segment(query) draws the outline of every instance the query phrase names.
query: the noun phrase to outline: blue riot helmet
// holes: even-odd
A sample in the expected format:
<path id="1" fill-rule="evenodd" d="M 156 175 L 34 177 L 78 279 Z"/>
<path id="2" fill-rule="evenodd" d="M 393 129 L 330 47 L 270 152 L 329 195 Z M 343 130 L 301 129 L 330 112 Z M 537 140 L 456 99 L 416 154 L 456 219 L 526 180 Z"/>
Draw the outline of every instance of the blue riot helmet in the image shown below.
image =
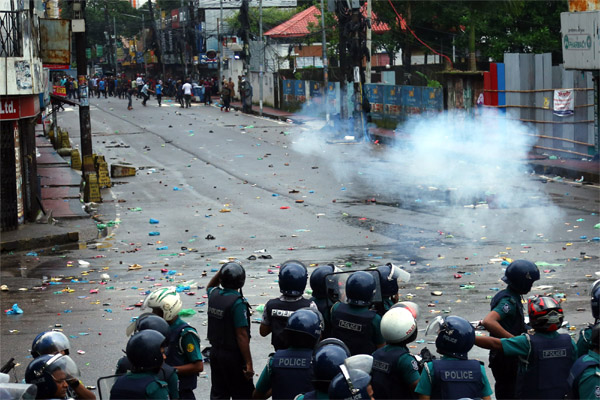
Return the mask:
<path id="1" fill-rule="evenodd" d="M 597 321 L 600 317 L 600 280 L 598 280 L 593 283 L 591 291 L 591 304 L 592 314 L 595 320 Z"/>
<path id="2" fill-rule="evenodd" d="M 153 314 L 147 314 L 140 317 L 136 322 L 135 333 L 142 331 L 150 329 L 158 332 L 162 334 L 165 338 L 169 337 L 170 333 L 169 324 L 161 317 L 157 315 Z"/>
<path id="3" fill-rule="evenodd" d="M 325 279 L 326 276 L 335 272 L 335 267 L 332 265 L 325 265 L 317 267 L 311 274 L 310 277 L 310 286 L 313 292 L 312 294 L 316 298 L 327 298 L 327 287 Z"/>
<path id="4" fill-rule="evenodd" d="M 525 294 L 529 292 L 534 282 L 540 279 L 540 275 L 538 267 L 532 262 L 525 260 L 515 260 L 506 268 L 505 275 L 502 279 L 511 288 L 519 294 Z"/>
<path id="5" fill-rule="evenodd" d="M 236 261 L 230 261 L 223 265 L 220 270 L 220 283 L 223 288 L 235 289 L 239 289 L 243 287 L 245 283 L 246 276 L 245 271 L 243 267 L 240 262 Z"/>
<path id="6" fill-rule="evenodd" d="M 351 357 L 351 353 L 349 349 L 345 343 L 341 340 L 337 338 L 328 338 L 321 340 L 317 345 L 315 349 L 315 351 L 316 351 L 322 347 L 329 345 L 333 345 L 337 346 L 341 348 L 347 353 L 347 357 Z"/>
<path id="7" fill-rule="evenodd" d="M 330 384 L 328 392 L 330 399 L 369 399 L 371 398 L 368 387 L 372 377 L 367 373 L 361 370 L 355 369 L 347 369 L 345 365 L 341 365 L 340 368 L 341 372 L 333 378 Z"/>
<path id="8" fill-rule="evenodd" d="M 308 274 L 306 266 L 299 261 L 294 260 L 290 260 L 283 263 L 280 267 L 278 280 L 281 293 L 287 296 L 297 297 L 302 295 L 305 289 L 308 278 Z"/>
<path id="9" fill-rule="evenodd" d="M 356 271 L 346 280 L 346 296 L 348 304 L 362 306 L 368 306 L 371 304 L 376 288 L 375 278 L 369 273 L 364 271 Z"/>
<path id="10" fill-rule="evenodd" d="M 132 371 L 137 372 L 153 372 L 158 370 L 162 365 L 164 361 L 163 354 L 161 347 L 166 347 L 166 338 L 160 332 L 153 330 L 147 329 L 134 334 L 129 340 L 126 347 L 126 355 L 132 365 Z"/>
<path id="11" fill-rule="evenodd" d="M 462 317 L 454 316 L 448 316 L 446 317 L 438 316 L 431 322 L 426 331 L 426 335 L 437 334 L 437 338 L 435 342 L 438 353 L 460 359 L 468 359 L 467 354 L 473 346 L 475 342 L 475 331 L 471 324 Z"/>
<path id="12" fill-rule="evenodd" d="M 312 366 L 313 364 L 313 384 L 316 389 L 322 392 L 327 392 L 331 381 L 340 371 L 339 366 L 343 364 L 345 359 L 350 356 L 350 351 L 339 345 L 330 343 L 323 346 L 322 347 L 321 342 L 313 355 Z"/>
<path id="13" fill-rule="evenodd" d="M 77 367 L 75 363 L 69 356 L 58 353 L 54 355 L 48 354 L 37 357 L 28 365 L 25 374 L 25 380 L 26 382 L 37 386 L 37 398 L 41 399 L 66 398 L 69 381 L 78 379 L 80 375 Z"/>
<path id="14" fill-rule="evenodd" d="M 381 291 L 382 297 L 388 297 L 395 296 L 398 292 L 399 288 L 397 279 L 389 278 L 392 268 L 392 264 L 388 264 L 376 268 L 379 272 Z"/>
<path id="15" fill-rule="evenodd" d="M 299 309 L 292 314 L 288 319 L 286 324 L 285 331 L 291 332 L 295 332 L 310 336 L 317 341 L 320 337 L 322 328 L 321 319 L 315 311 L 308 309 Z"/>
<path id="16" fill-rule="evenodd" d="M 55 354 L 64 352 L 65 356 L 69 354 L 70 347 L 70 343 L 67 337 L 63 333 L 55 331 L 46 331 L 37 335 L 32 344 L 31 355 L 35 358 L 45 354 Z"/>

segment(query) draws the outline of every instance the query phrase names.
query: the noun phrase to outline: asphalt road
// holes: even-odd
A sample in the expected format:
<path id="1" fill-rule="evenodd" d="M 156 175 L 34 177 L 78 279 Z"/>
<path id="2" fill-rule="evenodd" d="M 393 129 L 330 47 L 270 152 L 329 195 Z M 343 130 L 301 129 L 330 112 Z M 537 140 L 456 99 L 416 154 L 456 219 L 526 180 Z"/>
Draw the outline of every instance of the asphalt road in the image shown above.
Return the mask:
<path id="1" fill-rule="evenodd" d="M 2 281 L 12 290 L 0 293 L 3 311 L 17 302 L 25 314 L 18 316 L 1 315 L 0 362 L 14 356 L 20 363 L 16 376 L 23 377 L 32 338 L 44 329 L 61 328 L 71 339 L 73 356 L 87 385 L 94 385 L 99 376 L 111 375 L 126 343 L 125 327 L 141 311 L 133 306 L 145 297 L 142 293 L 159 285 L 190 284 L 191 292 L 183 295 L 184 306 L 197 312 L 187 319 L 199 331 L 203 347 L 207 345 L 204 287 L 224 259 L 241 259 L 249 275 L 243 292 L 255 308 L 278 294 L 276 265 L 288 259 L 298 259 L 312 266 L 333 262 L 347 271 L 392 262 L 412 273 L 410 282 L 402 283 L 401 296 L 420 305 L 418 342 L 413 349 L 417 353 L 430 339 L 423 335 L 428 321 L 438 314 L 451 313 L 472 320 L 482 319 L 489 309 L 489 299 L 503 284 L 499 279 L 503 274 L 502 257 L 537 261 L 543 274 L 533 293 L 553 292 L 565 298 L 566 319 L 577 330 L 590 320 L 589 289 L 599 269 L 598 214 L 599 188 L 532 175 L 522 163 L 505 159 L 490 164 L 495 146 L 488 143 L 467 153 L 452 136 L 422 139 L 436 144 L 436 149 L 394 148 L 334 141 L 320 130 L 322 124 L 294 125 L 198 105 L 183 110 L 167 100 L 160 109 L 152 98 L 144 108 L 137 100 L 132 111 L 127 111 L 125 99 L 94 99 L 91 108 L 94 151 L 105 156 L 108 163 L 126 163 L 139 168 L 135 177 L 113 179 L 113 188 L 103 190 L 103 202 L 97 210 L 103 220 L 118 222 L 105 236 L 89 242 L 87 248 L 58 255 L 33 257 L 21 254 L 14 263 L 3 265 Z M 253 322 L 251 345 L 255 370 L 259 375 L 271 350 L 269 338 L 261 338 Z M 59 113 L 59 124 L 70 132 L 73 143 L 78 144 L 78 116 L 75 109 Z M 207 364 L 197 389 L 197 398 L 208 398 L 211 368 Z M 61 221 L 89 232 L 96 229 L 91 220 Z M 43 277 L 63 279 L 40 290 Z M 471 356 L 486 359 L 486 351 L 474 350 Z M 99 284 L 102 272 L 112 277 L 106 284 Z M 134 262 L 144 268 L 127 271 Z M 161 269 L 175 271 L 172 276 L 161 273 Z M 251 318 L 257 323 L 261 313 L 255 312 Z M 419 154 L 436 155 L 432 160 Z M 71 282 L 71 277 L 88 283 Z"/>

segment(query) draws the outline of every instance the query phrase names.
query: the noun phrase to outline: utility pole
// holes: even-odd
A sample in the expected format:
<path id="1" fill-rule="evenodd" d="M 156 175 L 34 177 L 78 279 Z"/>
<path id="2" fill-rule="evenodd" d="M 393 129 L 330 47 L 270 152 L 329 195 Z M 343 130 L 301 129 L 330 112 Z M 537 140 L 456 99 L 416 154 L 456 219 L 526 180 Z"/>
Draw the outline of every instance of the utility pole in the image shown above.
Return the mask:
<path id="1" fill-rule="evenodd" d="M 117 54 L 117 50 L 118 46 L 116 45 L 117 41 L 116 21 L 115 15 L 114 17 L 113 15 L 113 20 L 114 38 L 115 42 L 114 53 L 114 57 L 115 75 L 119 74 L 118 73 L 118 67 Z"/>
<path id="2" fill-rule="evenodd" d="M 152 0 L 148 0 L 148 5 L 151 19 L 152 23 L 151 28 L 152 26 L 152 36 L 153 40 L 158 46 L 157 58 L 158 64 L 162 65 L 163 76 L 164 78 L 165 68 L 164 63 L 162 59 L 163 53 L 162 41 L 162 37 L 157 39 L 157 27 L 156 20 L 154 17 L 154 10 L 152 4 Z M 161 26 L 162 24 L 162 18 L 161 20 Z M 146 75 L 146 79 L 148 78 Z M 160 13 L 159 16 L 160 18 Z"/>
<path id="3" fill-rule="evenodd" d="M 147 78 L 148 74 L 147 64 L 145 54 L 146 50 L 145 30 L 145 15 L 146 14 L 142 13 L 142 34 L 143 50 L 144 48 L 143 55 L 144 65 L 145 75 Z"/>
<path id="4" fill-rule="evenodd" d="M 114 60 L 115 51 L 113 39 L 110 33 L 109 15 L 108 8 L 108 0 L 105 0 L 104 14 L 105 18 L 105 23 L 106 29 L 105 33 L 108 37 L 107 38 L 109 43 L 109 47 L 110 51 L 107 52 L 108 62 L 107 64 L 111 65 L 115 67 L 115 74 L 116 72 L 116 60 Z"/>
<path id="5" fill-rule="evenodd" d="M 87 74 L 86 42 L 84 13 L 85 7 L 85 0 L 74 0 L 73 5 L 73 30 L 75 41 L 78 83 L 80 103 L 79 108 L 79 112 L 81 151 L 82 161 L 86 155 L 91 157 L 93 153 L 92 146 L 89 99 Z M 86 170 L 86 163 L 82 162 L 82 172 L 84 176 L 89 173 L 93 172 L 93 165 L 91 170 Z"/>
<path id="6" fill-rule="evenodd" d="M 365 79 L 365 83 L 371 83 L 371 65 L 372 43 L 372 29 L 371 25 L 372 11 L 372 0 L 367 0 L 367 22 L 366 39 L 366 43 L 368 51 L 368 55 L 366 64 Z"/>
<path id="7" fill-rule="evenodd" d="M 259 46 L 261 50 L 260 56 L 259 79 L 259 115 L 262 116 L 263 114 L 263 69 L 264 57 L 263 34 L 263 21 L 262 16 L 263 18 L 262 0 L 260 0 L 259 3 Z"/>
<path id="8" fill-rule="evenodd" d="M 182 46 L 182 53 L 184 69 L 184 75 L 187 79 L 188 76 L 187 55 L 186 48 L 187 50 L 186 32 L 186 28 L 188 15 L 187 12 L 184 12 L 184 0 L 180 0 L 180 15 L 183 14 L 184 18 L 182 22 L 182 39 L 183 37 Z"/>
<path id="9" fill-rule="evenodd" d="M 218 83 L 219 93 L 222 89 L 222 82 L 223 64 L 222 66 L 223 60 L 223 48 L 221 34 L 222 29 L 223 13 L 223 0 L 220 0 L 220 17 L 217 22 L 217 33 L 219 44 L 219 75 L 217 79 Z"/>
<path id="10" fill-rule="evenodd" d="M 327 47 L 325 25 L 325 17 L 324 0 L 321 0 L 321 12 L 322 34 L 322 47 L 323 69 L 324 91 L 324 104 L 326 115 L 326 122 L 329 122 L 330 116 L 329 112 L 328 91 L 328 70 Z"/>

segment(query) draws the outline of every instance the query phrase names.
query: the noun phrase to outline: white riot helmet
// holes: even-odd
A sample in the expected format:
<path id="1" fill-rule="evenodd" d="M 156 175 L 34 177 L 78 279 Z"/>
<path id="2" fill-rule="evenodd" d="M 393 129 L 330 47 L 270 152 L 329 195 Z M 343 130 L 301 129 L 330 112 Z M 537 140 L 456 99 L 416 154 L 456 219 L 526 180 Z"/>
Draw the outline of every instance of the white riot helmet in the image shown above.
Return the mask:
<path id="1" fill-rule="evenodd" d="M 158 309 L 162 310 L 162 317 L 168 322 L 176 318 L 182 308 L 182 301 L 175 287 L 166 287 L 155 290 L 146 297 L 142 306 L 142 309 L 147 308 Z"/>
<path id="2" fill-rule="evenodd" d="M 417 335 L 417 323 L 413 315 L 408 309 L 399 307 L 397 308 L 392 308 L 385 313 L 381 321 L 381 333 L 386 342 L 392 344 L 408 343 L 415 340 Z"/>

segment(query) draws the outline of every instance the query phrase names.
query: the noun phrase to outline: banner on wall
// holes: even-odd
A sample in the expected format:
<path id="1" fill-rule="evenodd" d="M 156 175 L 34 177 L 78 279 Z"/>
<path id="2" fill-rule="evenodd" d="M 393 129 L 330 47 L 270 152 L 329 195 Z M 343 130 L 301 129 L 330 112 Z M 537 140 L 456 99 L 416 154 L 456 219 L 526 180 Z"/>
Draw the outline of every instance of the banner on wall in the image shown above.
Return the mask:
<path id="1" fill-rule="evenodd" d="M 554 97 L 553 114 L 561 117 L 570 116 L 574 114 L 574 94 L 573 90 L 568 89 L 566 90 L 554 90 Z"/>

